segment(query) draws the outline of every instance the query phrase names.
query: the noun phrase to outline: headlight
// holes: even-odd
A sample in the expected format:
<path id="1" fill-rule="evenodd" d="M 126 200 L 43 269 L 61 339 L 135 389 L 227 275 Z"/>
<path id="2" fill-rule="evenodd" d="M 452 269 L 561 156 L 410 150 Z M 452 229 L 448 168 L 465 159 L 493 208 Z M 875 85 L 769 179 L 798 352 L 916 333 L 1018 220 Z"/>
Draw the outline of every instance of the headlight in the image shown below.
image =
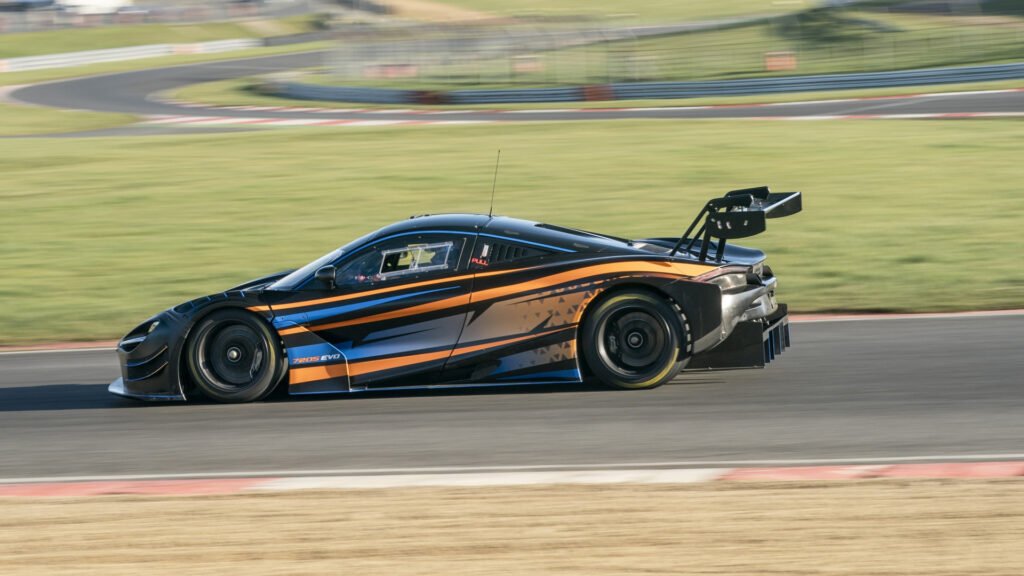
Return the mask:
<path id="1" fill-rule="evenodd" d="M 157 320 L 150 320 L 138 326 L 127 334 L 119 343 L 119 348 L 126 352 L 130 352 L 145 340 L 147 336 L 155 330 L 161 323 Z"/>
<path id="2" fill-rule="evenodd" d="M 719 286 L 724 291 L 747 285 L 747 276 L 745 272 L 741 272 L 737 273 L 724 274 L 710 279 L 710 282 Z"/>

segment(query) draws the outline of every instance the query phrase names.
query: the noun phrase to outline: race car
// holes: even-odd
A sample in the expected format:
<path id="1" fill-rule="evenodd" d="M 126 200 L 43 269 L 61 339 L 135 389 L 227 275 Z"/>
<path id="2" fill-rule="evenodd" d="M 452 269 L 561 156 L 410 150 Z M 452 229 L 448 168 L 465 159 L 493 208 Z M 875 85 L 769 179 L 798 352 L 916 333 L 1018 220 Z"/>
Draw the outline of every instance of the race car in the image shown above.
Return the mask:
<path id="1" fill-rule="evenodd" d="M 776 279 L 761 251 L 727 243 L 765 231 L 767 220 L 801 211 L 801 193 L 773 193 L 765 186 L 734 191 L 708 202 L 681 237 L 632 240 L 520 219 L 472 214 L 420 215 L 385 227 L 345 245 L 300 268 L 257 279 L 222 292 L 182 303 L 141 323 L 120 340 L 117 348 L 122 376 L 108 386 L 113 394 L 146 400 L 183 401 L 202 395 L 219 402 L 247 402 L 265 398 L 280 385 L 295 395 L 421 388 L 597 382 L 624 389 L 655 388 L 685 370 L 763 367 L 790 344 L 786 306 L 775 301 Z"/>

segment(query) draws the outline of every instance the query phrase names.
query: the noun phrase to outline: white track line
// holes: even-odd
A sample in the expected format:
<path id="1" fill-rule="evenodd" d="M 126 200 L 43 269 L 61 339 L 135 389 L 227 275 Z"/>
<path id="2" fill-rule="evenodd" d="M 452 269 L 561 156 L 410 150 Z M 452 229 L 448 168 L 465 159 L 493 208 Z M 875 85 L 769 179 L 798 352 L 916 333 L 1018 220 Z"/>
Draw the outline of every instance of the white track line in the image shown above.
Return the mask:
<path id="1" fill-rule="evenodd" d="M 113 347 L 83 347 L 81 348 L 58 349 L 23 350 L 5 351 L 0 351 L 0 356 L 13 355 L 44 354 L 67 353 L 96 352 L 112 352 L 116 349 Z"/>
<path id="2" fill-rule="evenodd" d="M 343 476 L 349 477 L 362 476 L 376 477 L 400 475 L 442 475 L 488 473 L 542 472 L 583 472 L 637 471 L 647 473 L 657 470 L 699 469 L 703 470 L 740 467 L 810 466 L 825 465 L 912 463 L 917 462 L 978 462 L 1024 460 L 1024 453 L 965 455 L 961 454 L 813 459 L 791 459 L 709 460 L 564 465 L 478 466 L 348 469 L 307 469 L 205 472 L 153 474 L 32 477 L 19 477 L 0 478 L 0 484 L 25 483 L 111 481 L 232 478 Z"/>
<path id="3" fill-rule="evenodd" d="M 830 104 L 852 102 L 861 100 L 852 98 L 850 99 L 818 100 L 786 102 L 781 102 L 751 105 L 750 107 L 775 107 L 790 106 L 811 105 Z"/>
<path id="4" fill-rule="evenodd" d="M 860 315 L 854 314 L 829 316 L 831 315 L 795 315 L 789 319 L 791 323 L 855 322 L 897 320 L 917 320 L 977 318 L 1002 317 L 1012 317 L 1024 315 L 1024 309 L 1019 310 L 979 311 L 947 313 L 872 314 Z"/>
<path id="5" fill-rule="evenodd" d="M 269 128 L 303 126 L 335 127 L 432 125 L 436 126 L 455 125 L 460 122 L 437 119 L 437 114 L 410 113 L 425 119 L 400 119 L 378 120 L 350 118 L 342 119 L 287 118 L 246 116 L 177 116 L 155 115 L 144 117 L 141 123 L 148 124 L 189 126 L 194 125 L 257 125 Z M 827 114 L 804 116 L 689 117 L 676 119 L 688 121 L 797 121 L 802 122 L 848 120 L 896 120 L 990 118 L 1024 116 L 1024 112 L 969 112 L 963 113 L 870 114 Z M 543 114 L 555 111 L 508 111 L 501 114 Z M 493 123 L 501 120 L 465 120 L 463 124 L 476 124 Z M 380 111 L 371 111 L 366 114 L 386 114 Z M 557 118 L 551 118 L 546 121 L 563 121 Z M 673 110 L 666 107 L 657 111 Z M 868 111 L 874 107 L 861 108 Z"/>
<path id="6" fill-rule="evenodd" d="M 494 486 L 515 486 L 557 484 L 613 484 L 622 483 L 655 484 L 699 483 L 718 479 L 731 469 L 725 468 L 717 469 L 688 469 L 593 471 L 509 472 L 426 474 L 416 474 L 301 477 L 273 479 L 254 487 L 254 489 L 274 491 L 316 489 L 389 488 L 429 486 L 471 487 Z"/>
<path id="7" fill-rule="evenodd" d="M 1012 88 L 1008 89 L 979 90 L 973 91 L 945 92 L 928 93 L 924 93 L 913 95 L 913 97 L 922 98 L 949 97 L 970 96 L 996 94 L 1017 92 L 1021 89 Z"/>

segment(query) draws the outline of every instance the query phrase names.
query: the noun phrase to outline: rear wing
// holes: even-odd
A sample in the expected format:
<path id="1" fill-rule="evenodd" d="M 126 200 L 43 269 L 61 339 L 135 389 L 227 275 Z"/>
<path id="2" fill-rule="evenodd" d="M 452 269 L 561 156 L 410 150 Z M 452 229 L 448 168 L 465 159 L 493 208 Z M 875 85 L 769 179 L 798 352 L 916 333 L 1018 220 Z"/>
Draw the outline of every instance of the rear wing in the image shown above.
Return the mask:
<path id="1" fill-rule="evenodd" d="M 727 240 L 753 236 L 766 231 L 766 219 L 789 216 L 802 211 L 802 196 L 800 192 L 771 193 L 767 186 L 729 191 L 725 196 L 708 201 L 672 249 L 670 256 L 676 254 L 681 248 L 690 253 L 698 240 L 702 240 L 699 255 L 701 263 L 707 260 L 712 237 L 718 240 L 714 260 L 722 261 Z M 699 223 L 700 227 L 691 239 L 690 235 Z"/>

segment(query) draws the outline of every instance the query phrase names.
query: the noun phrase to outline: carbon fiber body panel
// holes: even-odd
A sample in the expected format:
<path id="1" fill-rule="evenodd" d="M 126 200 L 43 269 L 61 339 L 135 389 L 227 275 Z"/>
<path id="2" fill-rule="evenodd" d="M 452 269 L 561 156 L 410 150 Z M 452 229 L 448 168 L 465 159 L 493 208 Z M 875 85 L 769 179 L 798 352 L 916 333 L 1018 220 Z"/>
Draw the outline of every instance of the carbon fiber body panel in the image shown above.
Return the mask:
<path id="1" fill-rule="evenodd" d="M 722 327 L 721 289 L 705 279 L 730 263 L 699 263 L 687 255 L 667 256 L 620 239 L 518 220 L 472 215 L 420 217 L 389 226 L 313 264 L 337 268 L 338 283 L 323 284 L 307 268 L 250 281 L 230 291 L 189 301 L 159 314 L 126 335 L 119 346 L 123 377 L 111 391 L 122 395 L 152 399 L 187 399 L 193 392 L 183 353 L 192 326 L 208 312 L 229 306 L 245 309 L 261 316 L 274 328 L 287 355 L 288 369 L 283 383 L 291 394 L 317 394 L 414 387 L 580 382 L 584 375 L 577 349 L 578 329 L 590 304 L 606 293 L 625 288 L 652 291 L 672 300 L 683 313 L 693 342 Z M 444 247 L 447 261 L 398 274 L 344 275 L 366 255 L 388 254 L 390 245 Z M 757 252 L 736 247 L 742 266 L 757 260 Z"/>

